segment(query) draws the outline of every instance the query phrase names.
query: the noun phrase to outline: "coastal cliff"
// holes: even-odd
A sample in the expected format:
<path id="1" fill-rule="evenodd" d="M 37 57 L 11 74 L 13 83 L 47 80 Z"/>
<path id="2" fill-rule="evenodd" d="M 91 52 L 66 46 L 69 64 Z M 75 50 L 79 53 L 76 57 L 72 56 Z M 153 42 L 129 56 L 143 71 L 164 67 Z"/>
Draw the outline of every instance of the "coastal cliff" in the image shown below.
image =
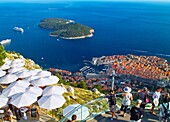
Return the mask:
<path id="1" fill-rule="evenodd" d="M 50 29 L 55 31 L 51 32 L 50 31 L 50 36 L 55 37 L 59 37 L 65 39 L 80 39 L 88 37 L 92 37 L 94 32 L 94 29 L 91 28 L 87 26 L 77 23 L 76 22 L 72 20 L 68 20 L 59 18 L 47 18 L 40 21 L 42 22 L 38 25 L 38 26 L 45 29 Z"/>

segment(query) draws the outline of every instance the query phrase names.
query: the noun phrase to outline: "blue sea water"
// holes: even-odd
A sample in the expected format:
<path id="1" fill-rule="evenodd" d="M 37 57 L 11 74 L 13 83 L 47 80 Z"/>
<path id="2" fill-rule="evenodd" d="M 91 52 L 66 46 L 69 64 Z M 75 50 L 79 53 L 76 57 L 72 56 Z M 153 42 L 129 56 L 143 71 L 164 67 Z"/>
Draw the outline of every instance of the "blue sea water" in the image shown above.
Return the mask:
<path id="1" fill-rule="evenodd" d="M 33 59 L 37 63 L 43 67 L 47 68 L 51 67 L 65 69 L 72 71 L 76 71 L 84 65 L 82 60 L 91 60 L 93 57 L 105 55 L 124 54 L 149 55 L 155 55 L 160 57 L 165 58 L 170 61 L 170 3 L 146 3 L 124 2 L 58 2 L 54 3 L 35 3 L 37 4 L 29 3 L 0 3 L 0 40 L 8 38 L 12 39 L 11 43 L 5 46 L 5 50 L 15 51 L 20 53 L 25 57 Z M 46 18 L 52 18 L 56 17 L 75 20 L 76 22 L 84 24 L 94 28 L 95 32 L 93 37 L 84 39 L 74 40 L 65 40 L 61 39 L 57 42 L 57 38 L 51 37 L 49 35 L 50 30 L 41 29 L 37 26 L 41 19 Z M 16 26 L 22 27 L 24 30 L 24 34 L 13 31 L 13 29 Z"/>

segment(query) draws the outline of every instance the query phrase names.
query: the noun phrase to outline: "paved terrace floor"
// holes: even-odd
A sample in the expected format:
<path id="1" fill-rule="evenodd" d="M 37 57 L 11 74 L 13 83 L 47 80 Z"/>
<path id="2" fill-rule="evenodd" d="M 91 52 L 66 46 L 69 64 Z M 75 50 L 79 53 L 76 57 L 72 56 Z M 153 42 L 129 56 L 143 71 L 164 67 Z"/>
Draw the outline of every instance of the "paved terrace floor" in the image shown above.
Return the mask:
<path id="1" fill-rule="evenodd" d="M 107 113 L 106 114 L 100 115 L 92 119 L 87 121 L 88 122 L 129 122 L 130 120 L 130 116 L 128 113 L 126 117 L 124 117 L 120 115 L 119 114 L 119 118 L 117 119 L 113 118 L 115 119 L 111 120 L 111 114 Z M 158 119 L 159 121 L 159 117 L 158 114 L 159 115 L 157 111 L 157 115 L 154 115 L 150 114 L 149 111 L 146 111 L 144 114 L 143 122 L 159 122 Z"/>
<path id="2" fill-rule="evenodd" d="M 115 119 L 111 120 L 111 114 L 109 112 L 101 115 L 99 115 L 92 119 L 87 121 L 88 122 L 129 122 L 130 120 L 130 116 L 128 113 L 126 117 L 122 117 L 120 114 L 118 119 L 113 118 Z M 16 121 L 16 119 L 13 119 L 13 122 L 57 122 L 53 120 L 52 120 L 51 116 L 50 116 L 45 113 L 42 113 L 41 111 L 39 120 L 36 120 L 34 117 L 31 121 L 30 119 L 26 120 L 21 119 L 20 121 Z M 159 115 L 157 110 L 156 114 L 157 112 L 157 115 L 153 115 L 149 113 L 150 112 L 146 110 L 146 112 L 144 114 L 143 122 L 159 122 L 158 119 L 159 119 L 158 115 Z"/>
<path id="3" fill-rule="evenodd" d="M 45 113 L 40 112 L 40 116 L 38 120 L 36 118 L 32 118 L 32 119 L 31 121 L 29 117 L 28 116 L 28 120 L 23 120 L 22 117 L 20 121 L 18 121 L 16 120 L 14 116 L 13 122 L 57 122 L 51 119 L 53 118 Z M 1 122 L 1 121 L 0 120 L 0 122 Z"/>

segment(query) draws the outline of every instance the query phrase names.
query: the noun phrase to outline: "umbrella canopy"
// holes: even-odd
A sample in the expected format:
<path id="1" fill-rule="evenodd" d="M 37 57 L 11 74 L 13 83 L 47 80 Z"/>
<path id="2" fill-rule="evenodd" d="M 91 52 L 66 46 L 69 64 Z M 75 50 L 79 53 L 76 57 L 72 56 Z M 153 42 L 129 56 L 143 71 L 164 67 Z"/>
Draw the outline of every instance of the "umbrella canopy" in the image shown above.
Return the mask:
<path id="1" fill-rule="evenodd" d="M 34 94 L 27 92 L 23 93 L 18 93 L 12 96 L 11 98 L 12 98 L 10 103 L 15 106 L 19 108 L 22 107 L 26 106 L 30 106 L 32 104 L 37 101 L 37 96 Z"/>
<path id="2" fill-rule="evenodd" d="M 49 86 L 45 88 L 43 92 L 43 96 L 51 95 L 54 94 L 61 95 L 66 91 L 60 86 Z"/>
<path id="3" fill-rule="evenodd" d="M 29 82 L 34 86 L 45 86 L 50 85 L 49 79 L 45 78 L 40 78 L 36 79 Z"/>
<path id="4" fill-rule="evenodd" d="M 8 70 L 9 73 L 16 73 L 20 71 L 25 70 L 25 68 L 23 67 L 14 67 Z"/>
<path id="5" fill-rule="evenodd" d="M 41 88 L 37 87 L 30 87 L 26 88 L 26 91 L 24 92 L 28 92 L 34 94 L 38 96 L 41 96 L 42 95 L 42 91 L 43 91 Z"/>
<path id="6" fill-rule="evenodd" d="M 26 88 L 31 84 L 28 82 L 24 82 L 21 80 L 14 82 L 9 85 L 8 87 L 18 86 Z"/>
<path id="7" fill-rule="evenodd" d="M 62 107 L 65 102 L 66 102 L 65 98 L 61 95 L 47 95 L 49 96 L 45 96 L 41 97 L 39 101 L 38 102 L 38 103 L 41 109 L 42 108 L 50 110 L 57 108 L 58 108 Z"/>
<path id="8" fill-rule="evenodd" d="M 50 85 L 57 84 L 59 80 L 60 79 L 56 76 L 48 76 L 50 77 L 46 77 L 49 79 L 50 83 Z"/>
<path id="9" fill-rule="evenodd" d="M 29 71 L 32 76 L 36 75 L 39 71 L 35 70 L 31 70 Z"/>
<path id="10" fill-rule="evenodd" d="M 19 76 L 17 77 L 20 78 L 25 78 L 31 76 L 31 74 L 29 70 L 22 70 L 22 71 L 15 75 Z"/>
<path id="11" fill-rule="evenodd" d="M 17 59 L 13 60 L 10 66 L 13 67 L 21 67 L 25 65 L 25 61 L 22 59 Z"/>
<path id="12" fill-rule="evenodd" d="M 21 63 L 13 63 L 9 66 L 12 67 L 22 67 L 26 64 L 23 62 Z"/>
<path id="13" fill-rule="evenodd" d="M 0 104 L 0 108 L 6 105 L 8 101 L 8 98 L 6 96 L 2 95 L 0 95 L 0 102 L 1 100 Z"/>
<path id="14" fill-rule="evenodd" d="M 85 106 L 83 106 L 79 104 L 74 104 L 67 106 L 63 111 L 63 116 L 65 116 L 69 115 L 68 118 L 69 119 L 71 119 L 72 115 L 76 115 L 77 117 L 76 121 L 77 120 L 83 120 L 89 115 L 89 111 L 87 107 Z M 75 108 L 75 112 L 74 110 Z"/>
<path id="15" fill-rule="evenodd" d="M 1 70 L 5 70 L 10 69 L 10 66 L 6 64 L 2 65 L 0 68 Z"/>
<path id="16" fill-rule="evenodd" d="M 2 77 L 6 75 L 6 72 L 1 70 L 0 71 L 0 77 Z"/>
<path id="17" fill-rule="evenodd" d="M 4 63 L 5 61 L 5 65 L 11 66 L 10 65 L 12 61 L 13 60 L 9 60 L 8 58 L 5 58 Z"/>
<path id="18" fill-rule="evenodd" d="M 31 76 L 26 78 L 25 77 L 24 81 L 31 82 L 33 80 L 40 78 L 39 76 Z"/>
<path id="19" fill-rule="evenodd" d="M 25 92 L 25 88 L 20 86 L 14 86 L 12 87 L 8 87 L 2 91 L 2 94 L 7 97 L 11 97 L 13 95 L 21 92 Z"/>
<path id="20" fill-rule="evenodd" d="M 10 74 L 6 75 L 0 78 L 0 84 L 8 84 L 13 82 L 17 80 L 19 78 L 15 75 L 13 74 Z"/>
<path id="21" fill-rule="evenodd" d="M 42 77 L 46 77 L 51 76 L 51 72 L 47 71 L 39 71 L 36 76 Z"/>
<path id="22" fill-rule="evenodd" d="M 12 62 L 12 64 L 23 63 L 24 63 L 26 62 L 22 59 L 14 59 Z"/>

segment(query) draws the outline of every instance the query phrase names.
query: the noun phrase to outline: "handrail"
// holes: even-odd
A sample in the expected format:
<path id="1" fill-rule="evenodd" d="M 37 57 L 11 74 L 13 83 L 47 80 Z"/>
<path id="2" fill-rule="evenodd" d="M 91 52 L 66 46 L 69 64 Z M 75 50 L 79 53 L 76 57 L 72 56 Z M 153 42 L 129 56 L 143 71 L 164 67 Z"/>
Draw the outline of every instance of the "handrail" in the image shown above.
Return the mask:
<path id="1" fill-rule="evenodd" d="M 80 105 L 75 108 L 66 115 L 65 114 L 64 118 L 63 118 L 58 122 L 67 122 L 65 121 L 69 119 L 67 118 L 71 118 L 72 114 L 76 111 L 80 109 L 84 106 L 88 107 L 86 106 L 90 106 L 90 103 L 91 104 L 92 104 L 91 106 L 96 106 L 95 105 L 98 106 L 95 104 L 93 105 L 94 104 L 93 103 L 97 102 L 101 102 L 102 100 L 106 100 L 108 105 L 107 97 L 106 99 L 103 95 L 102 97 L 100 97 L 96 99 L 90 101 L 82 105 Z M 104 110 L 101 110 L 100 112 L 93 114 L 95 113 L 91 113 L 91 115 L 90 115 L 83 120 L 80 121 L 83 122 L 90 119 L 91 118 L 95 117 L 99 115 L 108 111 L 109 111 L 109 106 L 108 109 Z M 121 95 L 125 92 L 120 92 L 122 93 L 116 93 L 117 96 Z M 138 92 L 130 92 L 133 94 L 140 93 Z M 153 94 L 153 92 L 150 92 L 150 94 Z"/>

